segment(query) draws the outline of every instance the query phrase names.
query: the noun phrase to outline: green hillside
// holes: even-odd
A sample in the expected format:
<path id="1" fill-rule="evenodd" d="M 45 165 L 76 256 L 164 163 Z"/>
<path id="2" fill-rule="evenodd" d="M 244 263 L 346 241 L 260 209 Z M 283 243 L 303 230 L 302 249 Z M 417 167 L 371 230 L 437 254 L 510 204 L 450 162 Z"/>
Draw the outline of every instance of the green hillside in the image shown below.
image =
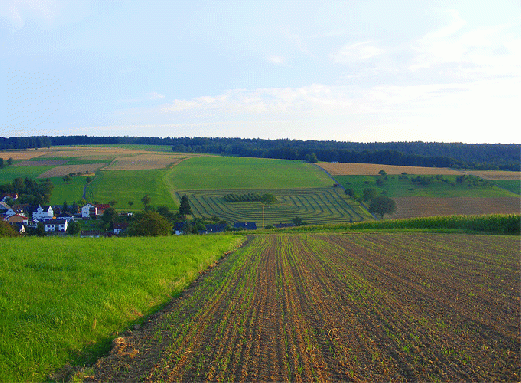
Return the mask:
<path id="1" fill-rule="evenodd" d="M 219 157 L 196 157 L 185 161 L 169 170 L 165 179 L 171 190 L 213 190 L 236 189 L 278 189 L 315 188 L 332 186 L 333 182 L 322 172 L 309 164 L 298 161 L 293 161 L 253 158 Z"/>

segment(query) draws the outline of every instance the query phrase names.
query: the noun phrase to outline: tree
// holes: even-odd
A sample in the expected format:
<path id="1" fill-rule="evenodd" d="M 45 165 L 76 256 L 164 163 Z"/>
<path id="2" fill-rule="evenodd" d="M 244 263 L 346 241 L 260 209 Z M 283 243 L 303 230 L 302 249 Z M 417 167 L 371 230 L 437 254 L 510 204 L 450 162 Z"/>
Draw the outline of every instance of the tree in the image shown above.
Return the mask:
<path id="1" fill-rule="evenodd" d="M 75 235 L 81 232 L 81 223 L 76 221 L 71 221 L 68 225 L 67 229 L 67 233 L 70 235 Z"/>
<path id="2" fill-rule="evenodd" d="M 363 189 L 363 201 L 369 201 L 373 199 L 377 196 L 378 192 L 376 189 L 373 188 Z"/>
<path id="3" fill-rule="evenodd" d="M 137 214 L 129 227 L 128 232 L 129 236 L 166 236 L 171 234 L 172 230 L 172 225 L 163 217 L 157 212 L 145 211 L 145 212 Z"/>
<path id="4" fill-rule="evenodd" d="M 266 193 L 262 195 L 261 200 L 262 203 L 270 205 L 268 204 L 271 204 L 277 202 L 277 201 L 276 197 L 272 194 L 268 193 Z"/>
<path id="5" fill-rule="evenodd" d="M 191 208 L 190 206 L 188 197 L 185 195 L 184 194 L 181 198 L 179 209 L 179 214 L 183 216 L 190 215 L 192 214 Z"/>
<path id="6" fill-rule="evenodd" d="M 144 206 L 144 209 L 147 210 L 149 209 L 149 205 L 151 201 L 151 199 L 149 195 L 147 193 L 141 200 Z"/>
<path id="7" fill-rule="evenodd" d="M 128 201 L 129 208 L 131 208 L 133 206 L 134 202 L 132 201 Z"/>
<path id="8" fill-rule="evenodd" d="M 70 183 L 72 179 L 72 176 L 70 175 L 67 175 L 63 176 L 63 179 L 65 183 Z"/>
<path id="9" fill-rule="evenodd" d="M 396 211 L 396 205 L 395 201 L 390 198 L 386 196 L 377 196 L 371 200 L 368 210 L 373 213 L 380 215 L 381 218 L 383 218 L 385 214 L 391 214 Z"/>
<path id="10" fill-rule="evenodd" d="M 114 208 L 112 207 L 108 207 L 110 208 L 105 209 L 102 217 L 102 220 L 108 227 L 110 230 L 110 226 L 115 222 L 117 218 L 117 214 Z"/>

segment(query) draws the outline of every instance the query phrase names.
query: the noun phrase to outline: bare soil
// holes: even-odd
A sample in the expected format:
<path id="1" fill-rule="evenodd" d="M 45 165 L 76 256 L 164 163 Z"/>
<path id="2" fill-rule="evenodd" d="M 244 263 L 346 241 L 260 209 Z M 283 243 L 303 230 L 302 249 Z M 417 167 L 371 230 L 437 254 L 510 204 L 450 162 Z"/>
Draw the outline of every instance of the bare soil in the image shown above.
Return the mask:
<path id="1" fill-rule="evenodd" d="M 98 361 L 87 381 L 306 381 L 520 381 L 520 302 L 518 237 L 423 234 L 363 234 L 343 235 L 279 235 L 256 237 L 248 245 L 228 256 L 166 307 L 143 324 L 117 338 L 110 355 Z"/>

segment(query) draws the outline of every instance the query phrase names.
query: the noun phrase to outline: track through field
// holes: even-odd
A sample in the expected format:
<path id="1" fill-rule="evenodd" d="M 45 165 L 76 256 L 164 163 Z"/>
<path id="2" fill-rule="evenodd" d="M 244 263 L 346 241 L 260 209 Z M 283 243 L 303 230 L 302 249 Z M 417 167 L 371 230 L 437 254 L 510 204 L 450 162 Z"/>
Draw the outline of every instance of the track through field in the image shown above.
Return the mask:
<path id="1" fill-rule="evenodd" d="M 343 235 L 276 235 L 252 237 L 247 245 L 224 259 L 160 313 L 137 330 L 120 339 L 109 356 L 99 361 L 92 380 L 101 381 L 402 381 L 518 381 L 520 372 L 519 241 L 517 237 L 434 234 L 389 234 L 355 233 Z"/>

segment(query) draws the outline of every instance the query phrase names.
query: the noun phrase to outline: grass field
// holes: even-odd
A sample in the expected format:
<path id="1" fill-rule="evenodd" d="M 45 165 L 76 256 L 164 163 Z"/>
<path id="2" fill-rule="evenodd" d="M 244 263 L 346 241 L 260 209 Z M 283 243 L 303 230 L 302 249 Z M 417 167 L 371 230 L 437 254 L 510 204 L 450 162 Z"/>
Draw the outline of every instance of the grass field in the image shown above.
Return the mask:
<path id="1" fill-rule="evenodd" d="M 441 197 L 446 198 L 461 197 L 484 198 L 517 197 L 514 193 L 496 186 L 488 187 L 469 187 L 467 183 L 459 184 L 455 181 L 457 176 L 443 176 L 441 180 L 434 180 L 431 184 L 424 186 L 416 184 L 410 180 L 416 176 L 409 175 L 407 179 L 401 179 L 398 175 L 389 176 L 382 186 L 377 185 L 378 176 L 367 176 L 360 175 L 356 176 L 335 176 L 336 180 L 347 189 L 352 189 L 358 195 L 363 195 L 363 189 L 373 188 L 386 195 L 391 198 L 400 197 Z"/>
<path id="2" fill-rule="evenodd" d="M 144 206 L 141 201 L 144 195 L 148 194 L 151 199 L 151 205 L 156 206 L 165 205 L 171 208 L 178 205 L 165 185 L 164 178 L 167 174 L 165 170 L 136 170 L 132 171 L 118 170 L 110 171 L 99 171 L 94 179 L 87 189 L 86 199 L 89 201 L 99 201 L 103 203 L 113 200 L 117 201 L 116 209 L 131 210 L 142 210 Z M 128 204 L 129 200 L 133 202 L 131 209 Z"/>
<path id="3" fill-rule="evenodd" d="M 259 202 L 226 202 L 223 197 L 230 192 L 241 192 L 236 190 L 197 190 L 177 192 L 178 199 L 187 194 L 195 217 L 206 218 L 216 216 L 230 223 L 239 221 L 256 222 L 258 227 L 262 227 L 263 221 L 266 226 L 281 223 L 289 223 L 297 216 L 307 223 L 312 224 L 321 224 L 360 221 L 371 218 L 370 214 L 357 203 L 346 197 L 342 189 L 330 187 L 325 188 L 258 190 L 247 190 L 261 195 L 265 193 L 273 194 L 277 199 L 276 203 L 264 206 Z"/>
<path id="4" fill-rule="evenodd" d="M 0 380 L 4 382 L 44 381 L 46 375 L 70 362 L 76 364 L 91 362 L 109 347 L 111 340 L 116 334 L 140 318 L 149 314 L 178 293 L 226 252 L 236 247 L 243 238 L 235 236 L 192 236 L 188 237 L 105 239 L 45 238 L 1 239 L 0 244 L 0 369 Z"/>
<path id="5" fill-rule="evenodd" d="M 166 180 L 171 190 L 218 190 L 241 189 L 281 189 L 316 188 L 332 186 L 333 182 L 327 175 L 309 164 L 293 161 L 252 158 L 220 157 L 198 157 L 185 161 L 169 170 Z"/>
<path id="6" fill-rule="evenodd" d="M 23 178 L 28 177 L 32 179 L 36 179 L 40 174 L 53 168 L 53 166 L 7 166 L 0 170 L 0 184 L 11 183 L 14 179 L 19 178 Z"/>
<path id="7" fill-rule="evenodd" d="M 149 381 L 415 381 L 520 381 L 520 371 L 519 242 L 517 236 L 488 236 L 417 233 L 413 234 L 393 234 L 358 233 L 343 235 L 276 235 L 256 236 L 249 245 L 230 255 L 144 329 L 119 339 L 111 354 L 88 372 L 97 381 L 126 381 L 130 379 Z"/>
<path id="8" fill-rule="evenodd" d="M 83 193 L 84 187 L 86 183 L 86 177 L 82 176 L 76 176 L 72 177 L 71 181 L 67 183 L 60 177 L 55 177 L 50 179 L 54 186 L 51 197 L 50 204 L 53 205 L 63 205 L 65 200 L 69 205 L 75 202 L 80 201 L 83 197 Z"/>

